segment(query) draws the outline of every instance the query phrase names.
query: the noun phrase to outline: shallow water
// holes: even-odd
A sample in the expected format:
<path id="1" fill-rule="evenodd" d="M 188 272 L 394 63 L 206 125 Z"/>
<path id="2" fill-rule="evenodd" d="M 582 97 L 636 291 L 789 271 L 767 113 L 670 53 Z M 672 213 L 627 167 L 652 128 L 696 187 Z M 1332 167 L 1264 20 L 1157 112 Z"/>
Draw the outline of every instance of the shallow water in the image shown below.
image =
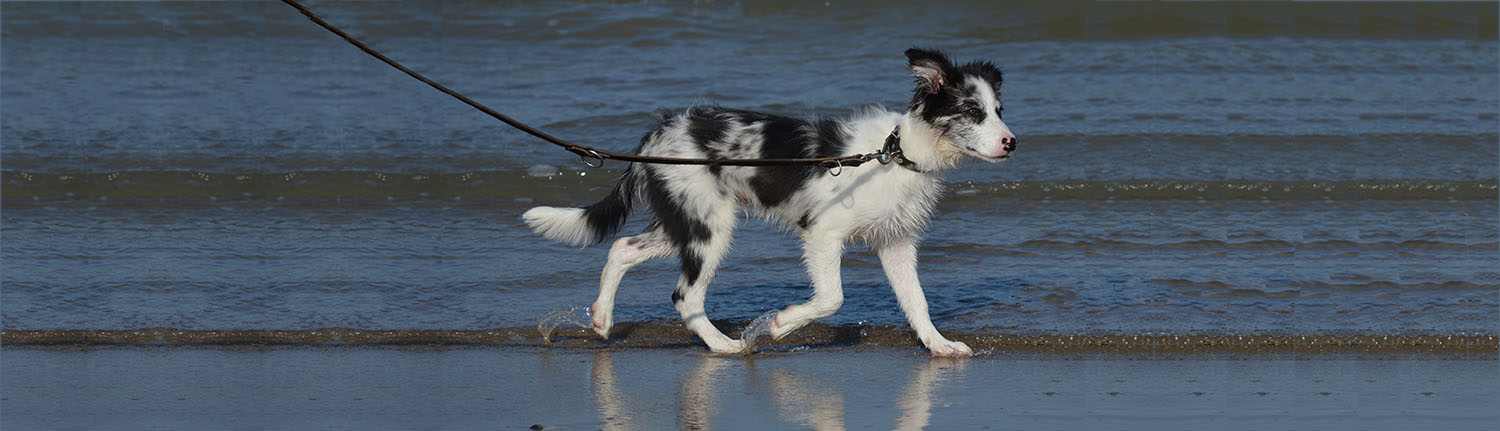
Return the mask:
<path id="1" fill-rule="evenodd" d="M 974 429 L 1010 427 L 1029 429 L 1272 429 L 1313 427 L 1331 430 L 1408 429 L 1483 430 L 1494 428 L 1499 372 L 1492 361 L 1399 360 L 1175 360 L 1171 361 L 986 359 L 934 361 L 914 353 L 849 349 L 749 358 L 702 356 L 695 349 L 533 353 L 498 350 L 432 352 L 372 350 L 285 350 L 252 352 L 123 350 L 86 353 L 10 350 L 0 367 L 5 395 L 0 400 L 7 429 L 92 429 L 97 428 L 212 429 L 524 429 L 538 424 L 544 429 L 654 430 L 659 429 Z"/>
<path id="2" fill-rule="evenodd" d="M 383 3 L 315 4 L 326 18 L 430 77 L 563 138 L 614 150 L 632 149 L 656 111 L 710 103 L 796 115 L 841 116 L 872 102 L 899 110 L 911 85 L 899 52 L 912 45 L 944 47 L 957 57 L 993 59 L 1005 70 L 1006 121 L 1022 139 L 1016 156 L 1002 165 L 972 164 L 955 171 L 922 250 L 922 277 L 939 328 L 971 334 L 1245 334 L 1494 334 L 1500 331 L 1500 232 L 1497 208 L 1500 60 L 1493 24 L 1465 11 L 1494 5 L 1449 4 L 1412 11 L 1371 7 L 1363 15 L 1305 9 L 1279 14 L 1191 5 L 1169 10 L 1086 8 L 1083 13 L 1037 8 L 1001 19 L 902 5 L 848 9 L 795 6 L 526 4 L 502 7 Z M 590 304 L 606 250 L 544 243 L 517 219 L 528 206 L 586 204 L 604 193 L 621 166 L 589 171 L 571 155 L 522 135 L 382 65 L 276 3 L 185 4 L 6 3 L 4 7 L 0 143 L 3 154 L 0 328 L 18 329 L 470 329 L 526 327 L 547 312 Z M 709 295 L 709 317 L 739 323 L 810 295 L 794 236 L 752 218 L 742 230 Z M 845 264 L 846 306 L 826 322 L 837 328 L 905 324 L 872 254 L 855 247 Z M 656 261 L 633 270 L 620 293 L 615 322 L 669 322 L 675 263 Z"/>

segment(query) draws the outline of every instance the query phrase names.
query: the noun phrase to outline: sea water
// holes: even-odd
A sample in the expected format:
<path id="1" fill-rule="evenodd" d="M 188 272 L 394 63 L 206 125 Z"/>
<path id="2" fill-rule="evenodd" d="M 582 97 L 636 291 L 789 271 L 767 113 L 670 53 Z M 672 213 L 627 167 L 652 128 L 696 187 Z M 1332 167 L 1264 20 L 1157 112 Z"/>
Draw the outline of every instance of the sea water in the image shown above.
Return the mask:
<path id="1" fill-rule="evenodd" d="M 944 48 L 959 60 L 988 59 L 1004 69 L 1005 120 L 1021 140 L 1014 157 L 1000 164 L 973 163 L 954 170 L 919 251 L 921 280 L 938 329 L 976 334 L 1318 334 L 1495 334 L 1497 330 L 1497 122 L 1500 55 L 1492 27 L 1451 6 L 1421 11 L 1444 26 L 1368 25 L 1335 16 L 1301 28 L 1273 15 L 1251 28 L 1188 12 L 1034 9 L 953 14 L 917 5 L 718 5 L 533 3 L 503 6 L 378 2 L 318 4 L 325 18 L 416 70 L 522 121 L 578 143 L 627 152 L 654 126 L 654 113 L 712 104 L 809 118 L 846 116 L 868 103 L 903 110 L 912 88 L 902 51 L 913 46 Z M 514 131 L 366 56 L 279 3 L 5 3 L 3 13 L 0 254 L 0 326 L 7 330 L 173 328 L 188 330 L 439 329 L 531 328 L 545 312 L 592 304 L 608 247 L 576 248 L 532 235 L 518 217 L 531 206 L 583 206 L 606 194 L 624 165 L 587 169 L 575 156 Z M 757 315 L 808 300 L 811 293 L 795 234 L 750 217 L 708 290 L 707 313 L 732 335 Z M 844 307 L 823 323 L 844 328 L 906 325 L 874 254 L 853 244 L 843 264 Z M 675 322 L 671 296 L 680 269 L 673 259 L 642 264 L 626 276 L 615 305 L 614 323 Z M 637 212 L 624 231 L 639 231 L 649 216 Z M 1372 7 L 1369 17 L 1403 14 Z"/>

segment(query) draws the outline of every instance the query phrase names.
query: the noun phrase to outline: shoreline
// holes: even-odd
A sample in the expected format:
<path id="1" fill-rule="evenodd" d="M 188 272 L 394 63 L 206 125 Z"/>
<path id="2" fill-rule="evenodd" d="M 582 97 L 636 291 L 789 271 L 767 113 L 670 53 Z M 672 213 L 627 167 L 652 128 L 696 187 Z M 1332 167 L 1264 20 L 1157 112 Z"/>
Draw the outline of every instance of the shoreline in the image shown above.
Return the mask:
<path id="1" fill-rule="evenodd" d="M 702 343 L 684 328 L 664 322 L 620 323 L 607 341 L 582 328 L 560 328 L 545 340 L 534 326 L 470 330 L 379 330 L 344 328 L 326 328 L 303 330 L 190 330 L 170 328 L 151 328 L 116 330 L 6 330 L 0 333 L 0 346 L 7 350 L 155 349 L 159 350 L 244 349 L 500 350 L 515 351 L 616 351 L 700 348 Z M 951 332 L 949 338 L 969 344 L 980 356 L 1015 357 L 1028 355 L 1142 359 L 1199 358 L 1323 358 L 1495 360 L 1500 357 L 1500 336 L 1489 334 L 1266 334 L 1225 334 L 1203 333 L 1169 334 L 1034 334 Z M 770 353 L 849 348 L 872 350 L 921 350 L 921 345 L 905 326 L 842 327 L 814 324 L 783 340 L 760 340 L 758 351 Z M 719 327 L 735 329 L 743 325 L 720 323 Z"/>

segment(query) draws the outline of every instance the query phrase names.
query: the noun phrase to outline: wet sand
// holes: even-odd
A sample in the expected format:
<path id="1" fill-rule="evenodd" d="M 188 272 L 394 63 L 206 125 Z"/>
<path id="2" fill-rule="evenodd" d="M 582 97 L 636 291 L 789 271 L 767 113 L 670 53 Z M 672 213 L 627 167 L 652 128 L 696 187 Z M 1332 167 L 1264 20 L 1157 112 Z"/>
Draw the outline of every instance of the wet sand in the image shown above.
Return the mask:
<path id="1" fill-rule="evenodd" d="M 1084 360 L 1000 355 L 963 360 L 932 360 L 916 349 L 855 347 L 814 348 L 740 357 L 709 356 L 694 348 L 629 349 L 527 348 L 434 349 L 286 348 L 259 349 L 55 348 L 6 348 L 1 362 L 3 429 L 526 429 L 538 424 L 545 429 L 1075 429 L 1100 426 L 1129 429 L 1211 426 L 1215 429 L 1488 429 L 1500 420 L 1500 368 L 1495 360 L 1247 359 L 1126 360 L 1105 356 Z"/>
<path id="2" fill-rule="evenodd" d="M 0 333 L 0 342 L 13 347 L 42 348 L 373 348 L 380 349 L 425 348 L 444 349 L 560 347 L 594 349 L 701 347 L 701 341 L 677 321 L 617 323 L 609 340 L 601 340 L 590 330 L 567 326 L 548 330 L 545 337 L 537 327 L 516 327 L 475 330 L 381 330 L 342 328 L 324 328 L 304 330 L 199 330 L 168 328 L 149 328 L 114 330 L 7 330 Z M 948 337 L 966 343 L 982 356 L 997 355 L 1005 356 L 1034 355 L 1047 358 L 1204 359 L 1328 359 L 1332 358 L 1496 360 L 1500 337 L 1489 334 L 1415 334 L 1347 333 L 1291 334 L 1258 333 L 1240 334 L 1193 333 L 1135 334 L 1130 333 L 1054 334 L 1031 334 L 949 331 Z M 758 352 L 781 352 L 805 348 L 857 347 L 867 349 L 921 347 L 908 327 L 895 325 L 839 326 L 815 323 L 783 340 L 761 340 Z M 715 322 L 735 334 L 749 322 Z"/>

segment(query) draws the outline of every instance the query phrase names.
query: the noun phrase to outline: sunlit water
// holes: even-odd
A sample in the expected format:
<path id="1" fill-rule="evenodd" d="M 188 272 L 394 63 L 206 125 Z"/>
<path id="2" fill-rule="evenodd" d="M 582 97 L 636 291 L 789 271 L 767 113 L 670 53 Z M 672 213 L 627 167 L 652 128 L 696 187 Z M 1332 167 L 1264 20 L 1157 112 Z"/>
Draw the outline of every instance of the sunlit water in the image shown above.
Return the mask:
<path id="1" fill-rule="evenodd" d="M 320 3 L 325 17 L 401 61 L 501 111 L 567 139 L 620 151 L 632 149 L 657 110 L 711 104 L 805 116 L 842 116 L 867 103 L 901 109 L 911 90 L 901 51 L 910 46 L 942 47 L 961 59 L 991 59 L 1005 70 L 1006 121 L 1021 139 L 1016 156 L 1001 164 L 971 164 L 956 170 L 920 251 L 922 280 L 940 329 L 1000 333 L 1347 332 L 1351 333 L 1495 333 L 1500 278 L 1497 225 L 1497 43 L 1492 39 L 1453 37 L 1307 37 L 1173 36 L 1172 32 L 1072 34 L 1046 25 L 1010 22 L 996 27 L 981 17 L 936 17 L 911 5 L 857 13 L 799 8 L 536 4 L 490 8 Z M 591 304 L 606 248 L 573 248 L 544 241 L 525 229 L 518 215 L 533 205 L 581 205 L 605 194 L 620 165 L 588 170 L 572 155 L 515 132 L 363 55 L 278 3 L 217 5 L 5 4 L 3 30 L 3 265 L 0 326 L 9 329 L 304 329 L 330 327 L 385 329 L 529 327 L 547 312 Z M 738 322 L 805 300 L 811 294 L 794 235 L 750 219 L 709 291 L 708 316 Z M 838 326 L 904 324 L 873 254 L 855 246 L 844 263 L 845 306 L 826 322 Z M 642 264 L 625 278 L 614 322 L 640 322 L 676 318 L 669 297 L 677 276 L 675 261 Z M 646 217 L 638 213 L 626 230 L 640 229 Z"/>

